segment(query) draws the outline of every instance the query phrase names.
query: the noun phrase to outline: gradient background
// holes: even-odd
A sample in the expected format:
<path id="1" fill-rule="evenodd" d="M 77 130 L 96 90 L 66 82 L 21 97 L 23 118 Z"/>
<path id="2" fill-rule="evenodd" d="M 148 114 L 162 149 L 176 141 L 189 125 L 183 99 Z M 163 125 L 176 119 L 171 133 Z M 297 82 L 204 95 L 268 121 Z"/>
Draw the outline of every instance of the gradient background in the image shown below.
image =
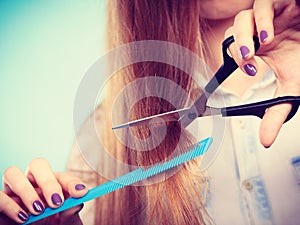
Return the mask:
<path id="1" fill-rule="evenodd" d="M 5 0 L 0 0 L 0 100 L 1 104 L 0 119 L 0 171 L 1 175 L 8 166 L 15 165 L 25 171 L 27 165 L 33 158 L 40 157 L 46 158 L 55 170 L 64 170 L 74 138 L 73 120 L 73 103 L 78 85 L 88 68 L 100 57 L 104 55 L 105 0 L 99 0 Z M 87 109 L 86 115 L 82 115 L 82 121 L 86 118 L 91 109 Z"/>

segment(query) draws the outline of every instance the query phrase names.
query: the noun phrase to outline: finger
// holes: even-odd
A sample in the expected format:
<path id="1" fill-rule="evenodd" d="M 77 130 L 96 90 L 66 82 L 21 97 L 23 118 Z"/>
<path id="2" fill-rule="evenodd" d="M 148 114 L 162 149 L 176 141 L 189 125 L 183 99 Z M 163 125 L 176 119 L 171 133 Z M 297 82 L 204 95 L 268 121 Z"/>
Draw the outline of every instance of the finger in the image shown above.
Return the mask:
<path id="1" fill-rule="evenodd" d="M 253 41 L 254 29 L 254 17 L 253 10 L 244 10 L 237 14 L 234 21 L 234 26 L 233 33 L 237 50 L 240 54 L 239 54 L 241 59 L 244 60 L 251 59 L 254 55 L 255 53 Z"/>
<path id="2" fill-rule="evenodd" d="M 83 225 L 82 221 L 81 220 L 79 215 L 79 211 L 83 208 L 83 204 L 78 206 L 77 206 L 69 210 L 65 211 L 61 213 L 60 214 L 60 224 L 67 225 Z"/>
<path id="3" fill-rule="evenodd" d="M 34 159 L 30 164 L 27 171 L 28 177 L 33 177 L 30 179 L 34 179 L 36 183 L 41 190 L 43 194 L 43 196 L 47 203 L 51 208 L 56 208 L 62 205 L 64 198 L 62 188 L 55 176 L 47 160 L 40 158 L 36 159 Z"/>
<path id="4" fill-rule="evenodd" d="M 282 126 L 290 112 L 292 108 L 292 104 L 284 103 L 285 104 L 280 104 L 269 108 L 265 113 L 260 126 L 260 141 L 262 145 L 266 147 L 270 147 L 274 142 Z M 274 97 L 287 96 L 300 96 L 300 90 L 298 84 L 295 82 L 289 82 L 284 79 L 280 79 L 283 75 L 279 73 L 277 78 L 278 84 Z"/>
<path id="5" fill-rule="evenodd" d="M 41 213 L 43 212 L 45 208 L 40 198 L 35 190 L 29 181 L 20 169 L 16 167 L 10 167 L 5 170 L 3 177 L 3 182 L 8 186 L 10 191 L 12 192 L 21 199 L 23 203 L 26 207 L 31 213 L 36 215 Z"/>
<path id="6" fill-rule="evenodd" d="M 3 185 L 3 192 L 15 202 L 21 207 L 21 208 L 26 209 L 26 207 L 22 201 L 22 200 L 19 196 L 15 195 L 8 185 L 5 182 Z"/>
<path id="7" fill-rule="evenodd" d="M 261 144 L 267 148 L 271 146 L 274 142 L 281 128 L 292 108 L 291 104 L 286 103 L 284 104 L 276 105 L 272 107 L 269 108 L 266 112 L 261 122 L 260 129 L 260 140 Z"/>
<path id="8" fill-rule="evenodd" d="M 288 28 L 295 27 L 299 26 L 299 16 L 300 8 L 296 6 L 294 2 L 290 0 L 291 1 L 275 1 L 273 5 L 274 5 L 274 31 L 275 35 L 280 33 Z"/>
<path id="9" fill-rule="evenodd" d="M 274 38 L 274 28 L 273 24 L 274 14 L 273 1 L 271 0 L 256 0 L 254 3 L 254 14 L 255 22 L 258 34 L 259 34 L 260 43 L 263 45 L 267 45 L 267 44 L 271 43 Z"/>
<path id="10" fill-rule="evenodd" d="M 18 225 L 18 223 L 17 223 L 6 215 L 5 214 L 0 212 L 0 224 L 3 225 Z"/>
<path id="11" fill-rule="evenodd" d="M 257 64 L 254 58 L 255 51 L 253 39 L 254 31 L 254 17 L 253 10 L 244 10 L 237 14 L 235 18 L 233 29 L 233 33 L 235 40 L 235 48 L 232 53 L 234 58 L 239 66 L 244 72 L 250 76 L 255 76 L 257 72 Z M 237 53 L 233 53 L 234 51 Z"/>
<path id="12" fill-rule="evenodd" d="M 237 48 L 236 42 L 234 42 L 229 46 L 228 51 L 229 49 L 229 54 L 233 59 L 234 57 L 235 62 L 240 66 L 243 64 L 243 60 L 242 59 L 240 56 L 240 55 L 239 51 L 236 50 Z M 233 26 L 231 27 L 226 30 L 224 40 L 233 35 L 234 31 L 234 27 Z"/>
<path id="13" fill-rule="evenodd" d="M 235 42 L 229 46 L 229 52 L 231 56 L 232 57 L 233 57 L 235 61 L 241 69 L 243 71 L 250 76 L 252 76 L 256 75 L 257 71 L 257 65 L 256 61 L 252 58 L 248 60 L 243 60 L 240 56 L 240 51 L 237 51 L 237 46 Z M 230 27 L 225 33 L 225 39 L 233 34 L 234 27 Z"/>
<path id="14" fill-rule="evenodd" d="M 0 191 L 0 212 L 1 212 L 13 220 L 18 223 L 23 223 L 28 220 L 28 215 L 20 206 L 4 193 L 5 192 Z M 1 223 L 0 224 L 10 224 L 3 221 L 1 220 L 5 220 L 8 222 L 9 220 L 4 217 L 6 216 L 1 215 L 0 218 Z"/>
<path id="15" fill-rule="evenodd" d="M 60 213 L 60 220 L 61 224 L 68 225 L 68 224 L 77 225 L 81 225 L 82 223 L 79 216 L 79 212 L 83 209 L 84 205 L 85 204 L 82 204 L 65 211 L 64 211 Z"/>
<path id="16" fill-rule="evenodd" d="M 86 184 L 85 184 L 78 178 L 69 173 L 57 173 L 55 174 L 58 181 L 62 187 L 64 191 L 68 193 L 69 196 L 77 198 L 84 196 L 88 191 Z"/>

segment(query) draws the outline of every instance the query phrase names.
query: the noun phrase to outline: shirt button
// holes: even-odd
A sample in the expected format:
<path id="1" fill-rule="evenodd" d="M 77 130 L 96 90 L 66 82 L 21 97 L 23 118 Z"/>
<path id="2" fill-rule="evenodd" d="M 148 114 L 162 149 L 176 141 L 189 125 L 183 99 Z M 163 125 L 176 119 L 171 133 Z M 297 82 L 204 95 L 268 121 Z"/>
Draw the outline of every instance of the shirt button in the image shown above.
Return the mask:
<path id="1" fill-rule="evenodd" d="M 251 191 L 253 189 L 253 185 L 251 181 L 247 180 L 246 180 L 242 182 L 242 185 L 246 190 Z"/>

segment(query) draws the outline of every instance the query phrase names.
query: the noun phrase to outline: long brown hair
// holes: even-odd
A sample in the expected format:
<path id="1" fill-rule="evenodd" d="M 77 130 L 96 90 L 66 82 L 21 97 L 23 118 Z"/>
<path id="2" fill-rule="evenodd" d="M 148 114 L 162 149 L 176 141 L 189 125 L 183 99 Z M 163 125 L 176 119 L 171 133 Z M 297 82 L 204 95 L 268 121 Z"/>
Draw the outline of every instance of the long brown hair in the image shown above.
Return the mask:
<path id="1" fill-rule="evenodd" d="M 193 160 L 171 175 L 165 174 L 159 176 L 159 182 L 155 182 L 151 179 L 143 185 L 136 185 L 124 188 L 97 200 L 96 219 L 96 224 L 204 224 L 208 221 L 201 198 L 202 176 L 199 171 L 199 160 Z M 197 54 L 201 54 L 201 43 L 199 13 L 199 1 L 192 0 L 108 0 L 107 41 L 109 49 L 116 48 L 123 44 L 146 40 L 159 40 L 177 44 L 187 48 Z M 165 138 L 158 146 L 150 147 L 150 143 L 146 141 L 149 136 L 154 135 L 160 136 L 161 132 L 159 128 L 150 129 L 146 126 L 139 126 L 131 129 L 132 133 L 142 141 L 135 142 L 135 147 L 150 149 L 146 151 L 137 151 L 119 142 L 111 130 L 112 124 L 111 114 L 112 108 L 112 103 L 125 86 L 138 78 L 153 77 L 163 77 L 174 82 L 189 94 L 192 99 L 193 95 L 196 86 L 192 75 L 185 72 L 180 69 L 162 62 L 145 61 L 132 64 L 121 69 L 110 79 L 106 96 L 101 105 L 102 115 L 101 119 L 102 141 L 111 156 L 130 166 L 146 166 L 165 161 L 174 151 L 183 152 L 195 143 L 193 137 L 176 122 L 167 122 L 167 129 Z M 147 85 L 139 87 L 133 87 L 125 96 L 122 103 L 119 107 L 119 118 L 123 117 L 124 112 L 130 111 L 130 117 L 123 120 L 136 119 L 176 109 L 176 107 L 182 107 L 188 104 L 186 96 L 176 96 L 177 106 L 167 100 L 158 96 L 148 96 L 141 99 L 132 106 L 129 102 L 137 92 L 142 93 L 147 90 Z M 122 174 L 121 167 L 111 165 L 104 160 L 100 162 L 101 171 L 106 170 L 115 176 Z M 159 90 L 167 96 L 175 96 L 177 89 L 159 83 Z M 180 61 L 187 66 L 193 66 L 193 62 L 181 56 Z M 102 175 L 98 181 L 99 185 L 108 180 Z M 124 57 L 128 58 L 132 57 L 133 52 L 128 51 Z M 122 135 L 126 136 L 126 128 Z M 164 57 L 174 57 L 172 54 Z"/>

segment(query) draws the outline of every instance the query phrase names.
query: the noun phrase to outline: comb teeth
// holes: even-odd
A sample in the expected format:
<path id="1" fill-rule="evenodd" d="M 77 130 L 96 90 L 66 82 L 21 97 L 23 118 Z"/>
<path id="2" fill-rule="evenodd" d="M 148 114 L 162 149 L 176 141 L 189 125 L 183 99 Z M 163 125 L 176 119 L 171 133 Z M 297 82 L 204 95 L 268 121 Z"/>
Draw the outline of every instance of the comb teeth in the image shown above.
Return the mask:
<path id="1" fill-rule="evenodd" d="M 212 138 L 208 138 L 194 145 L 192 150 L 182 154 L 169 161 L 163 163 L 159 163 L 145 170 L 141 168 L 135 170 L 119 177 L 113 180 L 91 189 L 89 191 L 86 195 L 80 198 L 70 198 L 66 200 L 61 207 L 53 209 L 48 207 L 42 214 L 36 216 L 31 214 L 29 218 L 25 224 L 29 224 L 31 223 L 63 211 L 90 200 L 97 198 L 114 191 L 142 180 L 150 177 L 167 170 L 177 166 L 197 157 L 204 154 L 208 149 L 212 142 Z"/>

